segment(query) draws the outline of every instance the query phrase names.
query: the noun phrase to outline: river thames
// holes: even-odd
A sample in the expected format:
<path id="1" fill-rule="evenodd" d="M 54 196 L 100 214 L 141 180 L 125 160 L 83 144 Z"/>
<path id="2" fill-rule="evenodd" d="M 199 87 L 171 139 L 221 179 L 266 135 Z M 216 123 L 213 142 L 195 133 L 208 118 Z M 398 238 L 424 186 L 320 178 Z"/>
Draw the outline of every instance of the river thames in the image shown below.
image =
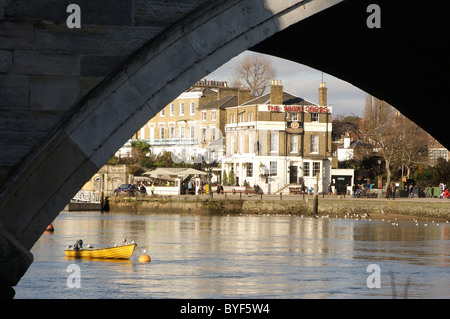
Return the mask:
<path id="1" fill-rule="evenodd" d="M 61 212 L 53 224 L 55 232 L 44 233 L 32 249 L 34 261 L 15 289 L 15 299 L 82 299 L 86 298 L 103 299 L 154 298 L 197 299 L 204 298 L 313 299 L 326 298 L 450 298 L 450 223 L 442 223 L 387 220 L 319 219 L 294 216 L 239 216 L 78 212 Z M 107 261 L 71 259 L 65 257 L 64 249 L 79 239 L 96 247 L 122 243 L 123 237 L 138 244 L 132 258 L 126 261 Z M 151 257 L 151 263 L 139 263 L 138 259 L 144 248 Z M 72 283 L 74 265 L 78 271 L 78 286 Z"/>

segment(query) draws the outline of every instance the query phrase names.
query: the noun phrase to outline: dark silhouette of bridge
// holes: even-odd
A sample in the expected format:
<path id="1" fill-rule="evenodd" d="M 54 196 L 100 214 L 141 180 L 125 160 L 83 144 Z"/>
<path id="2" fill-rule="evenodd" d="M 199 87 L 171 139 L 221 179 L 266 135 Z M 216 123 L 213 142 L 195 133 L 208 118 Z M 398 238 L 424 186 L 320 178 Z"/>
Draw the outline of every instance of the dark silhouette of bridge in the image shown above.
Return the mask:
<path id="1" fill-rule="evenodd" d="M 450 148 L 446 111 L 446 90 L 449 86 L 449 61 L 446 50 L 449 34 L 447 0 L 414 1 L 398 0 L 306 0 L 290 1 L 268 0 L 239 0 L 217 1 L 210 0 L 160 1 L 145 0 L 75 1 L 81 9 L 81 28 L 67 28 L 67 2 L 57 0 L 35 1 L 0 1 L 0 186 L 0 295 L 10 297 L 14 295 L 13 289 L 32 262 L 31 248 L 42 233 L 85 182 L 102 166 L 127 139 L 163 107 L 192 84 L 246 49 L 281 57 L 313 67 L 347 81 L 367 92 L 390 103 L 440 141 L 445 147 Z M 373 1 L 379 6 L 380 28 L 371 28 L 366 22 L 371 13 L 366 10 Z"/>

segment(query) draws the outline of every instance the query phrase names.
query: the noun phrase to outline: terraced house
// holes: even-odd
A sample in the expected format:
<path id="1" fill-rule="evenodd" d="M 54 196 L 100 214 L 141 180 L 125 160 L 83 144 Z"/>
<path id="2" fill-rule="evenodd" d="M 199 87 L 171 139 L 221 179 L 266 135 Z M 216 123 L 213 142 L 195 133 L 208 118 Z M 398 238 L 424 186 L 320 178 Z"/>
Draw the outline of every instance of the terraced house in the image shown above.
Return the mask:
<path id="1" fill-rule="evenodd" d="M 157 155 L 163 152 L 171 152 L 173 160 L 188 162 L 216 161 L 224 153 L 223 140 L 223 135 L 225 124 L 225 108 L 229 106 L 235 106 L 250 100 L 250 91 L 246 89 L 228 87 L 226 82 L 202 80 L 198 82 L 167 105 L 141 128 L 115 156 L 130 156 L 131 148 L 130 144 L 132 140 L 141 140 L 146 142 L 150 145 L 152 153 Z"/>
<path id="2" fill-rule="evenodd" d="M 236 185 L 259 185 L 265 193 L 275 193 L 287 191 L 289 186 L 298 186 L 304 184 L 307 188 L 314 187 L 318 180 L 318 192 L 326 191 L 331 179 L 331 159 L 332 107 L 327 105 L 327 89 L 324 82 L 320 84 L 319 93 L 319 104 L 315 104 L 302 98 L 283 91 L 282 81 L 272 81 L 269 93 L 242 104 L 226 108 L 225 141 L 225 155 L 222 159 L 222 173 L 226 172 L 228 177 L 233 170 Z"/>

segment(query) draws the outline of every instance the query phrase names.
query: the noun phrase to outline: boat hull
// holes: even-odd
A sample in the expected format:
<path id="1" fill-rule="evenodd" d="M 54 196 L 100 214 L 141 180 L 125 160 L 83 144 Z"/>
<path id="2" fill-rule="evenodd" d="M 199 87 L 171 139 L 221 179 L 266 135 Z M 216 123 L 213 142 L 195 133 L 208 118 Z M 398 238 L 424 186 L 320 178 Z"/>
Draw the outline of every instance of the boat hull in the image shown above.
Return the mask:
<path id="1" fill-rule="evenodd" d="M 135 242 L 134 244 L 110 247 L 98 249 L 91 249 L 71 250 L 65 250 L 66 257 L 76 258 L 93 259 L 129 259 L 132 255 L 136 246 Z"/>

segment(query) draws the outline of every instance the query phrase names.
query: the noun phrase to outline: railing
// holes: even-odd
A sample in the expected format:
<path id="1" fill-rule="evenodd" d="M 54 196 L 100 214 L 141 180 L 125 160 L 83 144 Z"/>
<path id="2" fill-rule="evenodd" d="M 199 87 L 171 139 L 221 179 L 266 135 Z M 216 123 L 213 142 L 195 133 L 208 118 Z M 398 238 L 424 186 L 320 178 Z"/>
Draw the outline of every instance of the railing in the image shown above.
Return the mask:
<path id="1" fill-rule="evenodd" d="M 100 203 L 100 197 L 98 193 L 93 191 L 87 191 L 81 190 L 75 195 L 71 201 L 72 202 L 76 202 L 95 203 Z"/>
<path id="2" fill-rule="evenodd" d="M 197 138 L 160 138 L 158 139 L 139 139 L 139 141 L 142 141 L 147 143 L 152 146 L 163 145 L 197 145 Z M 133 140 L 129 140 L 125 145 L 131 146 L 130 145 Z"/>

